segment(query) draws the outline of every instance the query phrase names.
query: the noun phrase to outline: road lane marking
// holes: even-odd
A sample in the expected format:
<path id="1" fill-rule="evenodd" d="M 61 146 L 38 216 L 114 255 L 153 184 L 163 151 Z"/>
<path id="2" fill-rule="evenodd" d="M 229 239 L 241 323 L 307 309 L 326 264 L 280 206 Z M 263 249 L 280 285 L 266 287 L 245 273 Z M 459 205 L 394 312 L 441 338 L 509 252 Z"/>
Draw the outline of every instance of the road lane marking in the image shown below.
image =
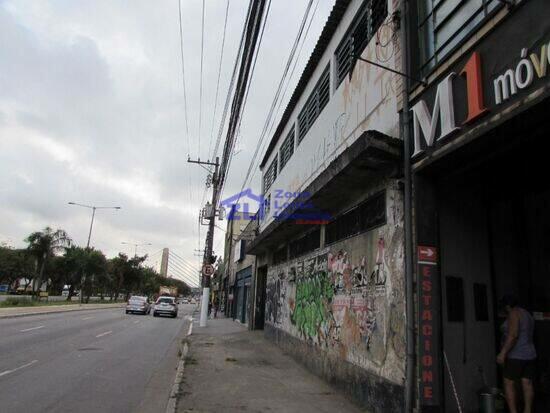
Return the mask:
<path id="1" fill-rule="evenodd" d="M 13 373 L 19 370 L 23 369 L 32 365 L 39 361 L 38 360 L 34 360 L 28 363 L 11 370 L 7 370 L 2 372 L 0 372 L 0 377 Z"/>
<path id="2" fill-rule="evenodd" d="M 108 331 L 103 333 L 102 333 L 98 335 L 96 335 L 96 338 L 98 338 L 102 337 L 106 335 L 108 335 L 112 333 L 112 331 Z"/>
<path id="3" fill-rule="evenodd" d="M 19 331 L 22 332 L 26 332 L 39 329 L 46 327 L 43 325 L 35 327 L 34 327 L 21 330 Z"/>
<path id="4" fill-rule="evenodd" d="M 83 320 L 87 320 L 95 318 L 91 316 L 89 317 L 85 317 L 81 319 Z"/>
<path id="5" fill-rule="evenodd" d="M 135 323 L 133 324 L 137 324 L 141 321 L 137 320 L 133 322 Z"/>

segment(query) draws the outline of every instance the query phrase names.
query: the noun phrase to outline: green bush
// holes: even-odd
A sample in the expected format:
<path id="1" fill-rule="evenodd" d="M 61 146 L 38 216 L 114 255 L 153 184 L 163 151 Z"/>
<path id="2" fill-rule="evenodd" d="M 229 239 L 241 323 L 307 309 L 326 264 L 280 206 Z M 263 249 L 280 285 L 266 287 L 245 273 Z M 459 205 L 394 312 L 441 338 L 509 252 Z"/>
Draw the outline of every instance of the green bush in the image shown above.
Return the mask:
<path id="1" fill-rule="evenodd" d="M 26 297 L 9 297 L 4 301 L 0 303 L 1 306 L 5 307 L 22 306 L 27 306 L 35 304 L 32 300 Z"/>

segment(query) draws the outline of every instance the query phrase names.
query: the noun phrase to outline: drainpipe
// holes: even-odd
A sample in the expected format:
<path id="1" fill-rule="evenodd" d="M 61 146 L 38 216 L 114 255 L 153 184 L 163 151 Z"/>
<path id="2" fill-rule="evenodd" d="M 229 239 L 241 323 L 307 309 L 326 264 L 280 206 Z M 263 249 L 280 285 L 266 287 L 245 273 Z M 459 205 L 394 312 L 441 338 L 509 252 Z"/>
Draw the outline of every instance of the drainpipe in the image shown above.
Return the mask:
<path id="1" fill-rule="evenodd" d="M 412 182 L 409 125 L 409 92 L 410 83 L 408 78 L 404 78 L 405 86 L 402 91 L 403 100 L 402 129 L 404 144 L 404 217 L 405 247 L 406 311 L 406 348 L 407 353 L 406 362 L 405 405 L 405 413 L 413 412 L 416 364 L 414 317 L 413 264 L 412 215 Z M 410 49 L 408 20 L 409 10 L 409 4 L 408 0 L 403 0 L 401 14 L 402 19 L 401 30 L 402 69 L 404 73 L 410 74 Z"/>

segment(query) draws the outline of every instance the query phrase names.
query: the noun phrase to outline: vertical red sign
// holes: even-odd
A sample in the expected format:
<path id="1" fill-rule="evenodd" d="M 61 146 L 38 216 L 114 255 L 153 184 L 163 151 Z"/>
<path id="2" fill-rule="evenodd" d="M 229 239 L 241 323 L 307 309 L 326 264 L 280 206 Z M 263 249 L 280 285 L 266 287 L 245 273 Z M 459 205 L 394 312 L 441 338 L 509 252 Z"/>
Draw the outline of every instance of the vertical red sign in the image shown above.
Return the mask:
<path id="1" fill-rule="evenodd" d="M 419 348 L 420 380 L 420 395 L 421 404 L 427 406 L 439 406 L 439 303 L 439 277 L 437 261 L 437 248 L 430 246 L 419 246 L 417 252 L 417 259 L 419 279 L 418 297 L 419 307 Z"/>

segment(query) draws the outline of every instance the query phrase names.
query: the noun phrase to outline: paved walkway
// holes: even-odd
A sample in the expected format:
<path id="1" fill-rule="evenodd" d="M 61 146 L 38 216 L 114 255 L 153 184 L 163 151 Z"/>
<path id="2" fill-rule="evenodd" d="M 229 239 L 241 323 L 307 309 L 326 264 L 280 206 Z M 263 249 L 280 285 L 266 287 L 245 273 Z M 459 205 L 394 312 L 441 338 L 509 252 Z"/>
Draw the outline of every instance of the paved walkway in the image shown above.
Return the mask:
<path id="1" fill-rule="evenodd" d="M 126 303 L 115 303 L 113 304 L 84 304 L 81 306 L 77 304 L 57 305 L 18 307 L 0 308 L 0 318 L 7 318 L 23 316 L 38 315 L 52 313 L 87 310 L 110 308 L 118 308 L 123 307 Z"/>
<path id="2" fill-rule="evenodd" d="M 178 413 L 201 412 L 298 412 L 302 413 L 315 412 L 346 412 L 357 413 L 362 411 L 322 380 L 309 372 L 290 357 L 286 355 L 275 345 L 264 338 L 263 331 L 251 331 L 229 319 L 219 318 L 214 320 L 209 320 L 207 328 L 202 328 L 195 324 L 190 339 L 189 351 L 185 363 L 184 380 L 178 402 Z"/>

